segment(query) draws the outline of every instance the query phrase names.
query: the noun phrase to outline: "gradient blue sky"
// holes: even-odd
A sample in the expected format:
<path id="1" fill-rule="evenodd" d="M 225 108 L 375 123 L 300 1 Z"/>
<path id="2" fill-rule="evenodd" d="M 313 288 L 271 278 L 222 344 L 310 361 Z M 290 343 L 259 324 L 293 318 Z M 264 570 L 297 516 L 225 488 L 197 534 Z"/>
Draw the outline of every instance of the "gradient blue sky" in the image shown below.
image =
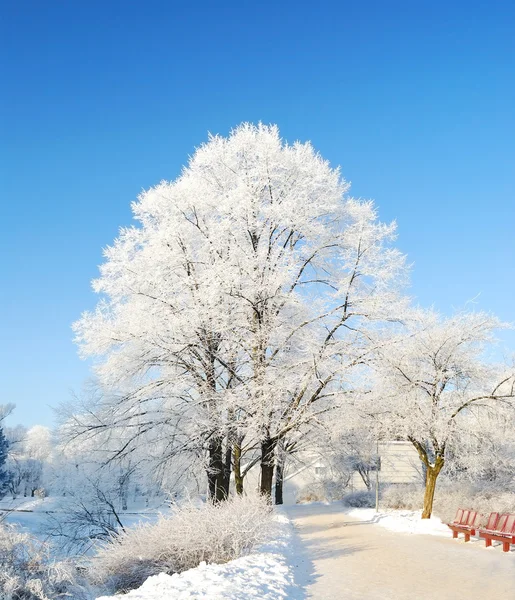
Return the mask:
<path id="1" fill-rule="evenodd" d="M 515 320 L 515 8 L 511 2 L 319 2 L 272 2 L 34 1 L 4 2 L 0 11 L 1 95 L 0 166 L 2 205 L 0 228 L 1 402 L 16 402 L 17 410 L 11 422 L 52 424 L 51 406 L 66 400 L 88 375 L 87 365 L 78 359 L 69 325 L 97 301 L 90 288 L 103 248 L 115 238 L 119 226 L 131 223 L 130 203 L 142 189 L 174 176 L 208 131 L 225 134 L 240 121 L 277 122 L 286 140 L 308 140 L 352 182 L 353 195 L 376 199 L 383 220 L 398 219 L 400 247 L 414 264 L 412 292 L 421 303 L 448 312 L 475 297 L 477 307 L 494 311 L 505 320 Z M 515 350 L 515 334 L 505 334 L 503 341 Z"/>

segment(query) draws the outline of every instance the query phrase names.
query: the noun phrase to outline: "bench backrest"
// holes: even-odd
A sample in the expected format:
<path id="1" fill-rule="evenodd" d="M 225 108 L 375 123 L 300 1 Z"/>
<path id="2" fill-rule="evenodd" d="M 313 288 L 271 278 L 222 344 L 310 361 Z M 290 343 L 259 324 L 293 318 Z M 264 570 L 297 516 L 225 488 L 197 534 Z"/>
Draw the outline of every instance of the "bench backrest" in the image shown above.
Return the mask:
<path id="1" fill-rule="evenodd" d="M 478 515 L 477 511 L 469 511 L 469 517 L 468 515 L 467 525 L 472 527 L 475 526 Z"/>
<path id="2" fill-rule="evenodd" d="M 459 508 L 457 511 L 455 518 L 453 522 L 458 524 L 462 522 L 461 521 L 463 514 L 463 509 Z"/>
<path id="3" fill-rule="evenodd" d="M 515 514 L 508 514 L 507 517 L 506 522 L 505 522 L 502 530 L 499 530 L 503 533 L 511 534 L 515 529 Z"/>
<path id="4" fill-rule="evenodd" d="M 499 520 L 499 513 L 495 512 L 492 512 L 489 517 L 486 527 L 487 530 L 495 530 L 498 522 Z"/>
<path id="5" fill-rule="evenodd" d="M 462 525 L 467 525 L 469 517 L 469 515 L 471 511 L 467 510 L 463 510 L 461 519 L 459 523 Z"/>
<path id="6" fill-rule="evenodd" d="M 501 532 L 503 531 L 506 525 L 507 520 L 510 515 L 508 514 L 502 514 L 500 517 L 495 530 Z"/>

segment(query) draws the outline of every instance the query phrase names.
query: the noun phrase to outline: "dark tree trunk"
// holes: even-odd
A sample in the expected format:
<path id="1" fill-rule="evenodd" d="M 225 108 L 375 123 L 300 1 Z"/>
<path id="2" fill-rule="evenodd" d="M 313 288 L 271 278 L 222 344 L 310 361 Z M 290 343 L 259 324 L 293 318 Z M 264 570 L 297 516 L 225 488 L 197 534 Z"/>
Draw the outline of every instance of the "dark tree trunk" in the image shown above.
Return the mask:
<path id="1" fill-rule="evenodd" d="M 275 473 L 275 505 L 283 505 L 283 495 L 284 473 L 284 457 L 281 453 L 277 458 Z"/>
<path id="2" fill-rule="evenodd" d="M 232 459 L 232 445 L 228 439 L 226 447 L 223 477 L 223 492 L 226 500 L 229 496 L 230 484 L 231 471 Z"/>
<path id="3" fill-rule="evenodd" d="M 275 453 L 276 441 L 266 438 L 261 445 L 261 470 L 260 493 L 266 497 L 271 503 L 272 499 L 272 489 L 275 461 Z"/>
<path id="4" fill-rule="evenodd" d="M 224 473 L 223 448 L 222 439 L 219 437 L 215 437 L 210 441 L 209 448 L 209 462 L 207 471 L 209 491 L 209 497 L 211 501 L 218 502 L 226 499 L 224 488 Z"/>
<path id="5" fill-rule="evenodd" d="M 241 472 L 241 446 L 239 442 L 234 444 L 233 451 L 234 476 L 235 480 L 235 490 L 238 495 L 242 495 L 244 490 L 244 479 Z"/>
<path id="6" fill-rule="evenodd" d="M 225 475 L 224 450 L 223 445 L 224 437 L 219 434 L 213 436 L 209 441 L 208 451 L 209 455 L 207 471 L 209 495 L 209 499 L 213 502 L 219 502 L 227 499 L 228 493 L 228 489 L 225 484 Z M 216 414 L 217 407 L 215 397 L 217 389 L 216 362 L 216 356 L 219 343 L 219 339 L 217 335 L 209 331 L 201 331 L 206 345 L 206 381 L 208 388 L 213 394 L 213 399 L 209 400 L 209 408 Z"/>
<path id="7" fill-rule="evenodd" d="M 370 491 L 371 489 L 370 475 L 370 471 L 366 469 L 358 467 L 358 472 L 361 477 L 361 478 L 367 489 L 367 491 Z"/>

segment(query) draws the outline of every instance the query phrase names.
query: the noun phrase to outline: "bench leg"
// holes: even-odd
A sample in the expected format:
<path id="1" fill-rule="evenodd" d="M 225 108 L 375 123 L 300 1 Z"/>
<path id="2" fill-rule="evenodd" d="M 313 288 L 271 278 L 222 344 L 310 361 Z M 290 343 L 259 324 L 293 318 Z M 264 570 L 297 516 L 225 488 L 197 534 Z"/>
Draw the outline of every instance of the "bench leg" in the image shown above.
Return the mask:
<path id="1" fill-rule="evenodd" d="M 485 546 L 487 547 L 491 547 L 492 543 L 492 540 L 487 538 L 485 538 Z"/>
<path id="2" fill-rule="evenodd" d="M 466 533 L 464 534 L 465 542 L 469 542 L 470 540 L 470 534 L 468 533 Z"/>
<path id="3" fill-rule="evenodd" d="M 503 552 L 509 552 L 510 548 L 510 542 L 508 541 L 504 541 L 502 542 L 503 546 Z"/>
<path id="4" fill-rule="evenodd" d="M 457 539 L 458 537 L 458 533 L 457 531 L 453 531 L 453 539 Z"/>

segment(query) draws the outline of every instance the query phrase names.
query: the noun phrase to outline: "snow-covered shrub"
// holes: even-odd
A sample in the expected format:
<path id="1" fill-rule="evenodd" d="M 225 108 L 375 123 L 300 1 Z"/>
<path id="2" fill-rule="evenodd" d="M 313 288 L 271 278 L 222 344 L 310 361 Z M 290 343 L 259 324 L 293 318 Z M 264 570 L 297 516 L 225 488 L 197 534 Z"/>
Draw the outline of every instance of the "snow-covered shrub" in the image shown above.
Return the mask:
<path id="1" fill-rule="evenodd" d="M 392 484 L 381 491 L 381 508 L 398 509 L 417 510 L 422 508 L 424 491 L 423 487 L 418 484 Z"/>
<path id="2" fill-rule="evenodd" d="M 95 556 L 90 570 L 92 583 L 103 585 L 111 592 L 125 591 L 138 587 L 150 576 L 160 572 L 171 574 L 184 571 L 197 566 L 204 561 L 208 563 L 223 563 L 251 552 L 256 546 L 269 540 L 273 536 L 274 523 L 271 508 L 262 497 L 235 497 L 225 502 L 198 506 L 188 503 L 177 508 L 171 517 L 161 517 L 156 524 L 141 524 L 120 534 L 101 546 Z"/>
<path id="3" fill-rule="evenodd" d="M 483 515 L 485 522 L 491 512 L 515 512 L 515 493 L 508 489 L 503 489 L 496 486 L 490 486 L 483 483 L 472 484 L 465 481 L 450 481 L 443 478 L 436 489 L 433 513 L 444 522 L 448 522 L 454 518 L 458 508 L 466 508 L 475 510 Z M 386 487 L 381 495 L 381 507 L 391 509 L 418 510 L 422 508 L 424 490 L 420 485 L 412 484 L 396 484 Z"/>
<path id="4" fill-rule="evenodd" d="M 324 486 L 321 482 L 313 482 L 304 486 L 298 490 L 295 495 L 295 499 L 297 504 L 302 504 L 314 502 L 323 502 L 328 500 Z"/>
<path id="5" fill-rule="evenodd" d="M 442 521 L 447 522 L 453 519 L 458 508 L 467 508 L 475 510 L 482 514 L 485 522 L 491 512 L 502 512 L 515 513 L 515 495 L 514 491 L 500 488 L 496 486 L 491 486 L 483 484 L 479 484 L 473 485 L 462 482 L 442 482 L 435 495 L 434 514 L 442 519 Z"/>
<path id="6" fill-rule="evenodd" d="M 69 562 L 57 562 L 52 559 L 49 546 L 37 540 L 28 534 L 20 531 L 13 525 L 0 523 L 0 600 L 54 600 L 60 598 L 73 598 L 77 600 L 86 597 L 77 582 L 75 567 Z"/>
<path id="7" fill-rule="evenodd" d="M 312 502 L 330 502 L 340 500 L 343 498 L 346 489 L 345 484 L 339 481 L 327 480 L 312 482 L 300 488 L 296 494 L 296 503 L 300 504 Z"/>
<path id="8" fill-rule="evenodd" d="M 356 491 L 346 495 L 343 498 L 343 504 L 346 506 L 356 508 L 370 508 L 375 507 L 375 492 L 364 490 Z"/>

